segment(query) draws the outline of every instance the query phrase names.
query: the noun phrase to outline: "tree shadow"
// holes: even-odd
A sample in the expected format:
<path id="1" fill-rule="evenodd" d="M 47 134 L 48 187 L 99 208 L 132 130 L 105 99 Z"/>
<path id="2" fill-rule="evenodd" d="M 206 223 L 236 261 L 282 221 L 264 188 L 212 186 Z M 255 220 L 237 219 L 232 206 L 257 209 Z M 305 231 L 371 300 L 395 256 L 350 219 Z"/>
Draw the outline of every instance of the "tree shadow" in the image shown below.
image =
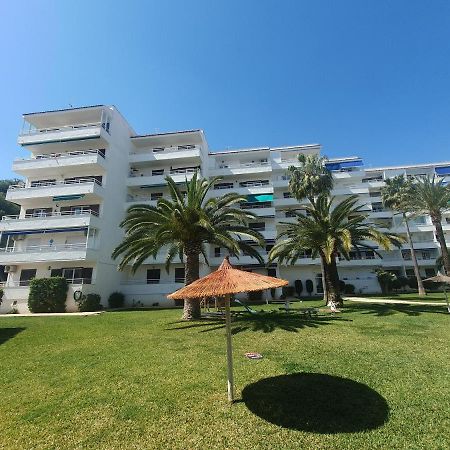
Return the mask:
<path id="1" fill-rule="evenodd" d="M 364 315 L 374 315 L 380 317 L 388 316 L 399 313 L 414 317 L 425 313 L 434 314 L 449 314 L 445 305 L 439 306 L 396 304 L 391 304 L 383 303 L 385 304 L 365 303 L 351 303 L 347 302 L 344 309 L 345 312 L 357 312 Z"/>
<path id="2" fill-rule="evenodd" d="M 328 315 L 327 316 L 307 317 L 293 313 L 285 313 L 275 311 L 271 312 L 266 312 L 255 314 L 242 314 L 234 317 L 231 326 L 233 335 L 248 331 L 270 333 L 276 330 L 281 330 L 291 332 L 297 332 L 304 328 L 317 328 L 323 325 L 329 325 L 333 322 L 338 321 L 347 321 L 350 319 Z M 182 321 L 169 323 L 170 325 L 183 324 L 182 326 L 178 326 L 171 328 L 166 328 L 166 330 L 181 330 L 191 328 L 204 328 L 199 331 L 203 333 L 225 328 L 225 324 L 223 318 L 218 318 L 215 320 L 208 318 L 192 323 L 187 324 Z"/>
<path id="3" fill-rule="evenodd" d="M 263 379 L 246 386 L 242 392 L 242 400 L 250 411 L 261 418 L 269 422 L 282 427 L 297 430 L 325 434 L 348 433 L 360 432 L 377 428 L 381 426 L 389 419 L 389 406 L 384 398 L 378 393 L 366 385 L 346 378 L 317 373 L 295 373 Z"/>
<path id="4" fill-rule="evenodd" d="M 0 328 L 0 345 L 3 344 L 14 337 L 21 332 L 25 330 L 26 329 L 22 327 L 18 327 L 16 328 Z"/>

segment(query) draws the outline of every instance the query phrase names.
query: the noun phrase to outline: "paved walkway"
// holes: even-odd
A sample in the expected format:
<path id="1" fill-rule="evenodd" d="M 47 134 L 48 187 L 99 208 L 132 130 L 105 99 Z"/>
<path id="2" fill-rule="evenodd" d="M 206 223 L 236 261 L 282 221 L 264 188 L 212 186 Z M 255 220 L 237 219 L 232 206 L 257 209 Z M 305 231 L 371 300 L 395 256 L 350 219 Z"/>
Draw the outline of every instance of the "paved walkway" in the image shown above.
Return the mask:
<path id="1" fill-rule="evenodd" d="M 432 302 L 412 301 L 404 300 L 388 299 L 372 298 L 350 297 L 346 297 L 343 299 L 347 301 L 367 303 L 388 304 L 395 304 L 418 305 L 442 306 L 446 306 L 446 302 Z"/>
<path id="2" fill-rule="evenodd" d="M 89 316 L 98 315 L 103 313 L 106 311 L 98 311 L 94 312 L 83 312 L 61 313 L 38 313 L 16 314 L 0 314 L 0 317 L 56 317 L 66 317 L 85 316 Z"/>

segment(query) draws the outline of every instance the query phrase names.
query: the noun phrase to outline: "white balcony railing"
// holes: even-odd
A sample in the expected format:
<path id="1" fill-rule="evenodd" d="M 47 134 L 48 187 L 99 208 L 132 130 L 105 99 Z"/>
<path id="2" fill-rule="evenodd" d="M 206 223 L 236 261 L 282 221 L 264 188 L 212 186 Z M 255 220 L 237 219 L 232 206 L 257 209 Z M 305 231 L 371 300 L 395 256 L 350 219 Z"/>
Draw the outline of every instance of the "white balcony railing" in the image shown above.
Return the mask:
<path id="1" fill-rule="evenodd" d="M 2 221 L 33 219 L 40 219 L 44 218 L 76 216 L 78 217 L 83 216 L 90 216 L 92 215 L 97 217 L 99 216 L 98 212 L 90 209 L 78 211 L 55 211 L 47 213 L 43 212 L 41 213 L 37 213 L 25 214 L 24 216 L 16 215 L 6 215 L 2 216 Z"/>
<path id="2" fill-rule="evenodd" d="M 262 167 L 266 167 L 270 166 L 270 162 L 266 161 L 262 161 L 258 162 L 236 163 L 222 163 L 215 167 L 215 169 L 238 169 L 245 168 Z"/>
<path id="3" fill-rule="evenodd" d="M 94 122 L 92 123 L 68 125 L 59 127 L 43 128 L 35 128 L 31 127 L 28 129 L 23 129 L 20 135 L 25 136 L 47 133 L 59 132 L 76 130 L 81 129 L 97 128 L 102 126 L 102 122 Z"/>
<path id="4" fill-rule="evenodd" d="M 99 155 L 105 159 L 105 149 L 91 149 L 89 150 L 83 150 L 73 151 L 61 153 L 37 154 L 30 158 L 20 158 L 15 161 L 31 161 L 45 159 L 54 159 L 74 157 L 80 156 L 95 155 Z"/>
<path id="5" fill-rule="evenodd" d="M 97 185 L 102 186 L 102 182 L 94 178 L 79 178 L 74 180 L 66 180 L 34 182 L 33 181 L 33 185 L 28 185 L 21 183 L 14 185 L 9 186 L 8 190 L 15 190 L 28 188 L 32 188 L 49 187 L 63 185 L 91 184 L 92 183 Z"/>
<path id="6" fill-rule="evenodd" d="M 8 247 L 0 248 L 0 253 L 34 253 L 49 252 L 74 251 L 78 251 L 87 248 L 87 242 L 82 243 L 67 244 L 57 245 L 48 245 L 50 244 L 43 245 L 39 245 L 27 246 L 23 248 L 11 247 L 13 246 Z"/>
<path id="7" fill-rule="evenodd" d="M 183 151 L 196 150 L 200 150 L 200 147 L 195 145 L 178 145 L 180 146 L 172 147 L 164 147 L 147 149 L 142 151 L 134 151 L 130 152 L 130 155 L 145 155 L 150 153 L 152 154 L 171 153 L 175 153 L 175 154 Z"/>
<path id="8" fill-rule="evenodd" d="M 66 280 L 68 284 L 79 285 L 90 284 L 88 285 L 95 284 L 95 281 L 90 278 L 66 278 Z M 31 280 L 21 280 L 17 281 L 11 281 L 3 282 L 3 287 L 27 287 L 31 284 L 30 283 Z"/>

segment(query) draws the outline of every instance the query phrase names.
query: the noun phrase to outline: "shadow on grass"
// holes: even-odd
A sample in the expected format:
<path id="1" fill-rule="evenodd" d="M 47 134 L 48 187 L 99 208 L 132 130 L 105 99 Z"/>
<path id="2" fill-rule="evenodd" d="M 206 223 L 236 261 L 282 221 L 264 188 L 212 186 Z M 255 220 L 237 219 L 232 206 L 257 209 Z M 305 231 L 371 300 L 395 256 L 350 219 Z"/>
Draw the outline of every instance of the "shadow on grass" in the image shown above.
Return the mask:
<path id="1" fill-rule="evenodd" d="M 308 318 L 295 314 L 290 314 L 274 312 L 265 312 L 256 315 L 244 314 L 233 317 L 232 328 L 232 334 L 236 334 L 248 331 L 268 333 L 278 330 L 282 330 L 290 332 L 297 332 L 304 328 L 317 328 L 323 325 L 328 325 L 335 321 L 349 321 L 341 317 L 331 316 L 323 316 Z M 173 322 L 169 325 L 179 325 L 172 328 L 168 328 L 165 330 L 182 330 L 192 328 L 203 328 L 199 332 L 207 332 L 225 328 L 225 324 L 223 318 L 219 318 L 214 321 L 207 319 L 200 320 L 193 323 L 187 323 L 184 321 Z"/>
<path id="2" fill-rule="evenodd" d="M 284 375 L 263 379 L 245 387 L 242 393 L 242 400 L 250 411 L 266 421 L 285 428 L 324 434 L 349 433 L 360 432 L 377 428 L 381 426 L 388 420 L 389 412 L 389 407 L 385 399 L 378 393 L 366 385 L 349 379 L 317 373 L 296 373 L 288 375 Z"/>
<path id="3" fill-rule="evenodd" d="M 448 314 L 446 306 L 411 305 L 401 304 L 386 304 L 354 303 L 346 302 L 344 311 L 348 313 L 356 312 L 365 315 L 374 315 L 379 317 L 392 315 L 396 313 L 401 313 L 410 316 L 418 316 L 425 313 L 436 314 Z"/>
<path id="4" fill-rule="evenodd" d="M 0 328 L 0 345 L 3 344 L 14 337 L 21 332 L 25 330 L 26 329 L 22 327 L 18 327 L 16 328 Z"/>

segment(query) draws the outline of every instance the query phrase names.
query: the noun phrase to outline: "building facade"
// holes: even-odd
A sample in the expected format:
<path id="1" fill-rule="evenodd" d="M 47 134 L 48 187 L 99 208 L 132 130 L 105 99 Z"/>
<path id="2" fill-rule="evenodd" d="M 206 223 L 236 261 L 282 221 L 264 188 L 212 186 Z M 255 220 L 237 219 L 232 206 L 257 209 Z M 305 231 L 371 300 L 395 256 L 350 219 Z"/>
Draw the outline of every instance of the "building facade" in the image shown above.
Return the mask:
<path id="1" fill-rule="evenodd" d="M 292 221 L 290 209 L 302 207 L 289 193 L 287 167 L 297 164 L 298 153 L 320 153 L 321 149 L 318 144 L 275 148 L 258 148 L 210 152 L 203 130 L 195 130 L 138 136 L 114 106 L 97 106 L 25 114 L 23 127 L 18 139 L 19 145 L 30 154 L 13 162 L 13 170 L 24 179 L 23 183 L 10 187 L 5 198 L 21 206 L 19 216 L 4 216 L 0 223 L 1 240 L 0 264 L 5 266 L 4 296 L 0 311 L 5 313 L 13 308 L 26 313 L 30 279 L 37 277 L 64 276 L 70 283 L 66 309 L 75 310 L 73 291 L 100 293 L 104 306 L 110 293 L 119 291 L 125 294 L 128 303 L 161 306 L 174 305 L 165 296 L 180 287 L 184 281 L 184 265 L 176 261 L 167 273 L 164 268 L 164 251 L 149 260 L 134 274 L 129 271 L 117 272 L 117 261 L 112 260 L 111 253 L 124 236 L 119 224 L 129 206 L 140 203 L 156 204 L 159 198 L 168 195 L 165 177 L 169 175 L 182 186 L 197 170 L 205 177 L 222 177 L 214 185 L 211 195 L 216 196 L 233 191 L 248 197 L 240 207 L 251 210 L 257 217 L 249 226 L 260 231 L 266 239 L 266 247 L 260 250 L 265 259 L 283 223 Z M 401 174 L 409 176 L 431 174 L 450 180 L 450 162 L 399 167 L 367 168 L 357 156 L 329 160 L 328 166 L 335 179 L 334 194 L 339 200 L 356 193 L 370 220 L 379 226 L 404 235 L 406 230 L 401 218 L 382 206 L 380 191 L 385 179 Z M 402 249 L 380 252 L 384 258 L 379 258 L 371 251 L 351 253 L 351 260 L 338 259 L 339 278 L 354 285 L 358 293 L 379 292 L 379 287 L 373 269 L 383 267 L 405 276 L 413 276 L 411 253 L 407 244 Z M 320 262 L 306 253 L 294 266 L 262 266 L 250 257 L 231 258 L 231 263 L 253 270 L 286 278 L 293 284 L 295 280 L 312 280 L 315 294 L 321 294 L 322 288 Z M 430 218 L 422 215 L 411 220 L 410 225 L 422 276 L 430 276 L 435 273 L 435 259 L 440 253 Z M 226 253 L 224 249 L 211 246 L 209 257 L 210 268 L 203 261 L 201 271 L 204 275 L 219 265 Z M 450 243 L 450 213 L 442 220 L 446 238 Z"/>

